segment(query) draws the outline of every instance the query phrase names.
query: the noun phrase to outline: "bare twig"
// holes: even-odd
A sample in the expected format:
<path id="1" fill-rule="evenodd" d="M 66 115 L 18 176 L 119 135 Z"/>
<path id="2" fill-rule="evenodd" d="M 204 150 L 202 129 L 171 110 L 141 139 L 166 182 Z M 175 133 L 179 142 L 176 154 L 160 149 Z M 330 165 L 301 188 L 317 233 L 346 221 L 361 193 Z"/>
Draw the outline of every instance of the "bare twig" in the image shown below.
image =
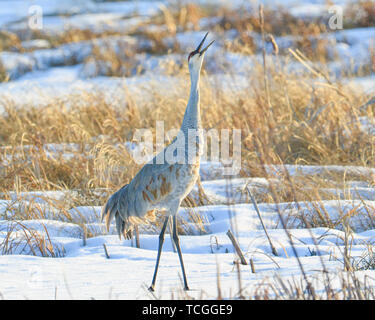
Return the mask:
<path id="1" fill-rule="evenodd" d="M 270 237 L 264 224 L 258 207 L 256 201 L 251 192 L 248 186 L 246 186 L 246 189 L 250 197 L 254 207 L 257 213 L 259 219 L 261 223 L 263 229 L 269 242 L 272 253 L 276 256 L 278 256 L 276 249 L 273 244 Z"/>
<path id="2" fill-rule="evenodd" d="M 229 231 L 228 229 L 227 235 L 231 241 L 235 249 L 237 254 L 239 257 L 241 261 L 241 264 L 246 265 L 247 265 L 247 262 L 240 248 L 238 243 L 233 234 L 230 229 Z"/>
<path id="3" fill-rule="evenodd" d="M 103 246 L 106 258 L 109 259 L 110 259 L 110 257 L 108 253 L 106 245 L 103 243 Z"/>
<path id="4" fill-rule="evenodd" d="M 87 229 L 85 224 L 82 225 L 83 233 L 83 240 L 82 238 L 83 242 L 83 246 L 86 246 L 87 233 Z"/>
<path id="5" fill-rule="evenodd" d="M 256 273 L 254 263 L 252 258 L 250 258 L 250 264 L 252 273 Z"/>

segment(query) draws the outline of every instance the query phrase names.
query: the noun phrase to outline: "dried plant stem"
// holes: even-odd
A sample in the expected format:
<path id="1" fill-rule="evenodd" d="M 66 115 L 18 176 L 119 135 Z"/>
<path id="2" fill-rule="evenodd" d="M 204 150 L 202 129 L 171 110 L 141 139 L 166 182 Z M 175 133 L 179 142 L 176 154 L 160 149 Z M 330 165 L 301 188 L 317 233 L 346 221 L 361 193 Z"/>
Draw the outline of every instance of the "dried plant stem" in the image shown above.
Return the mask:
<path id="1" fill-rule="evenodd" d="M 256 273 L 253 259 L 251 257 L 250 259 L 250 264 L 252 273 Z"/>
<path id="2" fill-rule="evenodd" d="M 260 212 L 255 199 L 252 194 L 248 186 L 246 186 L 246 189 L 250 197 L 254 207 L 257 213 L 259 219 L 261 223 L 263 229 L 269 242 L 272 253 L 276 256 L 278 256 L 277 250 L 276 249 L 272 242 L 270 237 L 267 231 L 266 227 L 263 222 Z"/>
<path id="3" fill-rule="evenodd" d="M 241 261 L 241 264 L 246 265 L 247 265 L 247 263 L 246 259 L 245 259 L 243 254 L 238 243 L 233 234 L 230 229 L 229 231 L 228 229 L 227 235 L 231 241 L 235 249 L 235 250 Z"/>
<path id="4" fill-rule="evenodd" d="M 103 246 L 106 258 L 109 259 L 110 259 L 110 257 L 108 253 L 106 245 L 103 243 Z"/>
<path id="5" fill-rule="evenodd" d="M 85 224 L 84 223 L 82 227 L 83 231 L 83 235 L 81 236 L 83 236 L 82 241 L 83 239 L 83 246 L 86 246 L 87 233 L 87 229 Z"/>
<path id="6" fill-rule="evenodd" d="M 266 94 L 268 106 L 270 110 L 270 112 L 272 107 L 270 97 L 268 80 L 267 73 L 266 57 L 265 44 L 264 23 L 263 5 L 259 5 L 259 20 L 261 29 L 262 43 L 263 48 L 262 49 L 263 66 L 264 78 L 264 83 Z"/>

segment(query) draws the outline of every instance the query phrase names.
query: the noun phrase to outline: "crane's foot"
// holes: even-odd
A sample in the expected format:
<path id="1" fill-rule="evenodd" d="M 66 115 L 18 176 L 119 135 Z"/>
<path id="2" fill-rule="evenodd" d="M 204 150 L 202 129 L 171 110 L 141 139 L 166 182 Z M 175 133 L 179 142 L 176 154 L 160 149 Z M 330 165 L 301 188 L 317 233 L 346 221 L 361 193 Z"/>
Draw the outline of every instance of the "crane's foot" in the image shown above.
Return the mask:
<path id="1" fill-rule="evenodd" d="M 184 291 L 189 291 L 190 289 L 187 285 L 184 287 Z"/>
<path id="2" fill-rule="evenodd" d="M 151 292 L 152 292 L 156 291 L 154 289 L 154 285 L 152 285 L 147 289 Z"/>

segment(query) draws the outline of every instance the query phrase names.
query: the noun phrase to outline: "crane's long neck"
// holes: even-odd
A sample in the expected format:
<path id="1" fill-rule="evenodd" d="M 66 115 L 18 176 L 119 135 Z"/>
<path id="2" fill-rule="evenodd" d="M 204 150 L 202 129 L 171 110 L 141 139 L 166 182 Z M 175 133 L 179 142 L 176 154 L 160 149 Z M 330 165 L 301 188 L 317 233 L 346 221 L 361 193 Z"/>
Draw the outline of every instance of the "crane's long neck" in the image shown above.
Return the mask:
<path id="1" fill-rule="evenodd" d="M 190 129 L 199 129 L 201 124 L 200 115 L 200 104 L 199 89 L 200 67 L 199 70 L 191 70 L 190 73 L 191 82 L 190 95 L 188 103 L 185 112 L 181 128 L 181 131 L 186 132 Z"/>

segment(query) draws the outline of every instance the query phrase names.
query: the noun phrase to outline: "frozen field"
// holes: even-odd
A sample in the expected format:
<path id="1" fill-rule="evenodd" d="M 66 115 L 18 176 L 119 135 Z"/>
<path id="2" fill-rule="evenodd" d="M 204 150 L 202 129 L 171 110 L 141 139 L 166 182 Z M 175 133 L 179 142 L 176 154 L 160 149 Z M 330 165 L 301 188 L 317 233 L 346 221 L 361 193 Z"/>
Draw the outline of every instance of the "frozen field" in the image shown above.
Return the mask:
<path id="1" fill-rule="evenodd" d="M 362 193 L 361 200 L 331 200 L 308 203 L 281 203 L 277 206 L 273 204 L 259 204 L 260 213 L 279 256 L 273 255 L 253 206 L 245 197 L 232 197 L 230 193 L 241 194 L 246 185 L 255 192 L 259 189 L 267 193 L 267 180 L 259 178 L 235 179 L 228 187 L 228 180 L 205 180 L 202 184 L 209 198 L 217 204 L 194 208 L 193 212 L 200 215 L 207 233 L 202 235 L 192 224 L 187 226 L 194 235 L 181 235 L 181 243 L 191 289 L 186 295 L 197 298 L 215 298 L 217 294 L 217 277 L 219 276 L 223 297 L 234 298 L 238 295 L 237 270 L 233 262 L 236 258 L 232 244 L 226 234 L 228 229 L 234 230 L 247 260 L 252 258 L 257 272 L 251 273 L 250 265 L 240 265 L 243 290 L 243 294 L 251 296 L 256 290 L 265 289 L 276 274 L 286 281 L 300 281 L 300 269 L 294 256 L 297 252 L 306 273 L 317 288 L 324 292 L 322 269 L 328 270 L 333 287 L 340 286 L 346 237 L 349 237 L 351 262 L 360 269 L 356 274 L 363 280 L 367 276 L 368 285 L 373 285 L 374 271 L 365 268 L 373 258 L 372 246 L 375 241 L 374 220 L 373 216 L 375 205 L 373 187 L 364 185 L 357 189 L 358 182 L 352 182 L 353 189 Z M 39 298 L 46 299 L 141 299 L 154 297 L 147 290 L 152 277 L 158 242 L 157 231 L 146 227 L 141 227 L 140 248 L 136 248 L 132 240 L 119 240 L 113 224 L 108 236 L 99 220 L 101 207 L 75 207 L 70 210 L 71 217 L 64 216 L 54 204 L 67 195 L 62 192 L 37 192 L 13 194 L 11 200 L 3 200 L 0 204 L 1 211 L 0 232 L 3 254 L 0 258 L 1 280 L 1 291 L 4 298 L 9 299 Z M 185 297 L 182 288 L 177 254 L 173 250 L 169 236 L 167 236 L 162 257 L 158 284 L 155 294 L 159 298 Z M 318 214 L 322 207 L 335 228 L 316 228 L 306 229 L 301 213 L 308 219 Z M 21 221 L 11 217 L 21 210 L 31 206 L 35 207 L 33 219 Z M 294 252 L 287 234 L 283 228 L 278 211 L 282 215 L 296 251 Z M 181 208 L 179 215 L 188 222 L 190 209 Z M 226 205 L 228 195 L 238 203 L 230 206 Z M 351 231 L 348 235 L 342 215 L 346 217 Z M 94 236 L 84 241 L 84 230 Z M 105 256 L 104 243 L 109 255 L 109 260 Z M 314 168 L 324 171 L 331 168 Z M 40 239 L 43 239 L 42 248 L 40 250 Z M 334 170 L 347 170 L 344 168 L 334 168 Z"/>
<path id="2" fill-rule="evenodd" d="M 189 196 L 196 205 L 182 207 L 179 212 L 182 233 L 180 239 L 189 285 L 192 290 L 184 293 L 178 258 L 168 234 L 164 245 L 155 292 L 149 293 L 157 253 L 159 226 L 148 225 L 140 226 L 140 248 L 135 247 L 135 240 L 119 240 L 113 223 L 108 234 L 100 220 L 101 205 L 108 193 L 108 188 L 92 186 L 91 203 L 81 200 L 79 187 L 70 189 L 57 182 L 48 184 L 48 190 L 22 187 L 16 175 L 14 181 L 0 188 L 0 299 L 154 299 L 217 298 L 262 297 L 265 291 L 273 298 L 298 298 L 298 294 L 285 289 L 284 284 L 307 294 L 304 274 L 313 285 L 319 297 L 325 298 L 327 280 L 340 298 L 347 298 L 342 285 L 352 281 L 352 274 L 343 270 L 349 265 L 362 284 L 363 294 L 375 287 L 375 171 L 370 160 L 362 165 L 342 164 L 338 158 L 337 164 L 311 165 L 307 164 L 265 165 L 262 171 L 248 167 L 230 179 L 223 176 L 223 167 L 219 162 L 203 161 L 200 169 L 204 198 L 196 185 Z M 294 35 L 274 35 L 280 54 L 274 54 L 272 43 L 263 41 L 261 34 L 250 30 L 247 35 L 252 39 L 253 52 L 228 49 L 228 42 L 236 43 L 242 39 L 238 30 L 229 27 L 224 30 L 215 28 L 219 18 L 208 14 L 195 22 L 195 26 L 173 30 L 173 26 L 159 23 L 161 15 L 168 22 L 168 8 L 175 8 L 177 2 L 194 4 L 209 12 L 213 6 L 236 10 L 257 10 L 259 1 L 213 1 L 209 0 L 173 1 L 74 1 L 36 0 L 31 3 L 43 9 L 43 28 L 33 34 L 28 28 L 29 0 L 0 0 L 0 114 L 7 115 L 16 110 L 26 110 L 54 105 L 57 101 L 68 110 L 86 103 L 82 97 L 99 96 L 104 104 L 126 115 L 125 106 L 140 105 L 147 107 L 154 102 L 155 93 L 167 100 L 174 98 L 173 88 L 187 88 L 187 77 L 178 73 L 186 63 L 186 56 L 208 30 L 215 43 L 207 54 L 202 79 L 213 97 L 255 97 L 258 89 L 247 90 L 253 71 L 263 64 L 303 78 L 303 83 L 315 90 L 329 77 L 325 86 L 351 91 L 363 97 L 354 107 L 359 110 L 347 123 L 356 120 L 357 129 L 375 142 L 375 119 L 373 111 L 375 91 L 375 26 L 349 28 L 308 36 L 310 43 L 324 43 L 326 61 L 310 60 L 308 69 L 304 61 L 292 58 L 288 49 L 297 47 L 307 39 Z M 2 142 L 12 140 L 4 134 L 0 135 L 0 179 L 8 178 L 8 168 L 21 159 L 41 176 L 30 177 L 29 185 L 42 178 L 43 170 L 35 167 L 32 156 L 35 145 L 45 161 L 69 163 L 75 159 L 100 161 L 92 144 L 112 137 L 103 136 L 89 137 L 91 128 L 84 131 L 77 123 L 72 140 L 61 142 L 41 142 L 10 132 L 6 133 L 21 142 L 17 146 Z M 308 20 L 327 15 L 329 8 L 325 1 L 264 1 L 265 8 L 280 6 L 290 14 L 291 19 Z M 105 61 L 107 52 L 120 56 L 125 50 L 135 53 L 114 71 Z M 277 257 L 272 252 L 258 216 L 246 188 L 250 190 L 257 200 L 262 218 L 277 252 Z M 226 233 L 230 228 L 233 232 L 249 265 L 234 264 L 239 259 Z M 330 106 L 325 105 L 313 113 L 306 107 L 306 126 L 314 124 L 321 114 L 328 114 Z M 293 201 L 294 193 L 285 191 L 286 175 L 295 181 L 301 200 Z M 127 135 L 122 143 L 116 143 L 114 149 L 135 147 Z M 353 1 L 331 1 L 345 10 L 352 5 Z M 60 40 L 69 32 L 78 34 L 82 38 L 66 41 Z M 72 142 L 80 133 L 85 139 L 83 143 Z M 321 128 L 323 140 L 331 128 Z M 276 192 L 282 200 L 276 201 L 271 195 Z M 255 273 L 250 269 L 250 258 L 254 262 Z M 161 41 L 149 35 L 162 34 Z M 113 166 L 118 170 L 125 169 L 116 162 Z M 17 41 L 12 38 L 9 34 L 17 34 Z M 50 131 L 57 130 L 50 122 Z M 79 168 L 89 172 L 89 166 Z M 347 137 L 353 132 L 345 131 Z"/>

